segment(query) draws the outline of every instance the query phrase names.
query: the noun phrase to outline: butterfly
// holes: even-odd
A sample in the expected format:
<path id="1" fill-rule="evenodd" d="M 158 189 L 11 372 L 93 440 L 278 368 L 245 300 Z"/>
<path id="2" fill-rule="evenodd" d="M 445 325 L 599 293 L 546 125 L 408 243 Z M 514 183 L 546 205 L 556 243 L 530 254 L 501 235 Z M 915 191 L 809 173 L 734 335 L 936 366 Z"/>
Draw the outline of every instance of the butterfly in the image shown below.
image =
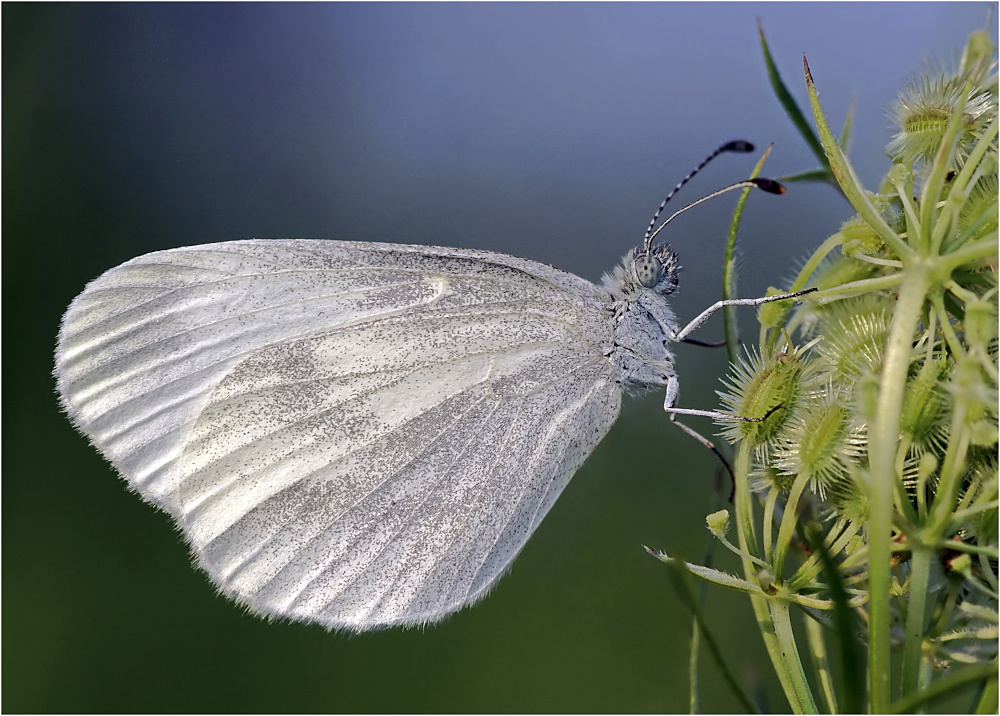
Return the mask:
<path id="1" fill-rule="evenodd" d="M 490 251 L 415 245 L 314 240 L 241 240 L 153 252 L 111 269 L 89 284 L 66 311 L 59 334 L 55 372 L 64 410 L 137 493 L 172 516 L 215 586 L 256 613 L 357 631 L 434 622 L 483 597 L 503 575 L 576 471 L 616 420 L 625 390 L 663 388 L 669 412 L 716 416 L 717 412 L 676 409 L 677 383 L 670 343 L 683 339 L 724 301 L 681 329 L 665 298 L 677 287 L 678 258 L 667 245 L 653 245 L 649 230 L 645 243 L 629 252 L 600 285 L 541 263 Z"/>

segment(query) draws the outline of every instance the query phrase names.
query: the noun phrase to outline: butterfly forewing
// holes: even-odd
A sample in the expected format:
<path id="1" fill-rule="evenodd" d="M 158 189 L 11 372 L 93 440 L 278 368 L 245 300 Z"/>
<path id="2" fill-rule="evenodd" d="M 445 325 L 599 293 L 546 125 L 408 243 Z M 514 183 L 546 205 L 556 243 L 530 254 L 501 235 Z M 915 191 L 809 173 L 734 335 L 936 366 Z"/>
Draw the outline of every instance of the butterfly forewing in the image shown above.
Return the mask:
<path id="1" fill-rule="evenodd" d="M 606 356 L 613 339 L 607 316 L 607 295 L 589 282 L 541 264 L 496 253 L 430 247 L 322 241 L 241 241 L 160 252 L 138 258 L 104 274 L 74 301 L 64 320 L 57 357 L 58 382 L 68 413 L 138 491 L 175 516 L 206 570 L 223 590 L 261 612 L 354 629 L 434 621 L 483 595 L 508 566 L 572 475 L 617 417 L 621 397 Z"/>

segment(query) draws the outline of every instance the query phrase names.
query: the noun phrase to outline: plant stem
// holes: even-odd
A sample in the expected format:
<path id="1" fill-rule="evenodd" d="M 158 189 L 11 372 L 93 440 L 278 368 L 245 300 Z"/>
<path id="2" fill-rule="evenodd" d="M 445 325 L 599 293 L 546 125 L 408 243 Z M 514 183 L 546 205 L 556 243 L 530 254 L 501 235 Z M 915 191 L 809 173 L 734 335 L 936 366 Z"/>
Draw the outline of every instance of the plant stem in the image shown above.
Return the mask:
<path id="1" fill-rule="evenodd" d="M 768 603 L 771 620 L 774 626 L 776 639 L 780 647 L 789 678 L 790 692 L 786 687 L 786 695 L 789 699 L 793 709 L 797 713 L 819 713 L 802 665 L 792 629 L 788 603 L 778 599 L 768 599 Z"/>
<path id="2" fill-rule="evenodd" d="M 778 620 L 788 621 L 788 604 L 759 593 L 751 593 L 750 599 L 765 646 L 786 697 L 795 713 L 817 713 L 816 706 L 803 673 L 789 623 L 783 623 L 779 629 Z M 753 508 L 753 496 L 749 488 L 749 472 L 751 448 L 745 440 L 739 446 L 733 466 L 736 482 L 734 505 L 740 550 L 746 554 L 741 559 L 745 577 L 749 582 L 758 583 L 758 570 L 749 555 L 757 556 L 759 552 L 754 527 Z"/>
<path id="3" fill-rule="evenodd" d="M 827 712 L 833 714 L 837 714 L 837 702 L 824 638 L 822 625 L 814 619 L 806 619 L 806 628 L 811 651 Z"/>
<path id="4" fill-rule="evenodd" d="M 919 686 L 925 627 L 926 601 L 928 594 L 930 570 L 933 551 L 921 545 L 914 545 L 911 560 L 911 569 L 909 583 L 905 641 L 904 646 L 900 697 L 917 691 Z"/>
<path id="5" fill-rule="evenodd" d="M 997 712 L 998 700 L 998 678 L 991 678 L 985 685 L 980 695 L 975 707 L 975 713 L 980 714 L 993 714 Z M 995 674 L 996 663 L 993 664 Z"/>
<path id="6" fill-rule="evenodd" d="M 798 515 L 798 503 L 805 489 L 809 483 L 809 476 L 805 473 L 800 473 L 795 480 L 787 498 L 779 529 L 772 565 L 775 572 L 775 576 L 778 581 L 783 581 L 783 570 L 785 558 L 797 525 Z"/>
<path id="7" fill-rule="evenodd" d="M 692 625 L 691 646 L 689 652 L 689 713 L 694 714 L 699 713 L 700 708 L 699 703 L 698 676 L 698 659 L 700 652 L 700 629 L 696 619 L 692 619 Z"/>
<path id="8" fill-rule="evenodd" d="M 869 677 L 871 693 L 871 712 L 884 713 L 890 708 L 890 569 L 894 486 L 897 480 L 894 467 L 898 443 L 905 386 L 912 348 L 912 338 L 923 305 L 929 282 L 926 271 L 917 267 L 906 273 L 898 298 L 892 321 L 882 370 L 875 417 L 870 432 L 870 468 L 868 480 L 870 527 L 869 540 L 870 590 L 869 619 Z"/>
<path id="9" fill-rule="evenodd" d="M 983 696 L 976 707 L 976 713 L 996 713 L 997 677 L 997 663 L 988 664 L 977 664 L 967 665 L 964 669 L 954 670 L 936 680 L 926 689 L 908 696 L 892 705 L 885 713 L 914 713 L 918 707 L 949 694 L 966 685 L 982 681 L 986 684 Z"/>

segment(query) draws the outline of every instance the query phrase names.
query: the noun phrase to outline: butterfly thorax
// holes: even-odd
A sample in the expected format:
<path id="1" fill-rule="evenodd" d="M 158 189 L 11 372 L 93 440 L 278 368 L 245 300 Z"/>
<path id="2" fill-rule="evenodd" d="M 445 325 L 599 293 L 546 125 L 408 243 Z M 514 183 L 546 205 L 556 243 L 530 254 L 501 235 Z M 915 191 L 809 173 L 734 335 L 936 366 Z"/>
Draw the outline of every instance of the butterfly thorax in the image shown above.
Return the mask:
<path id="1" fill-rule="evenodd" d="M 639 248 L 630 251 L 613 271 L 603 277 L 602 286 L 610 294 L 609 310 L 612 314 L 613 346 L 609 356 L 616 381 L 626 387 L 651 387 L 664 386 L 674 377 L 673 358 L 669 345 L 677 331 L 676 319 L 665 298 L 676 289 L 680 267 L 676 256 L 667 245 L 660 245 L 646 252 Z"/>

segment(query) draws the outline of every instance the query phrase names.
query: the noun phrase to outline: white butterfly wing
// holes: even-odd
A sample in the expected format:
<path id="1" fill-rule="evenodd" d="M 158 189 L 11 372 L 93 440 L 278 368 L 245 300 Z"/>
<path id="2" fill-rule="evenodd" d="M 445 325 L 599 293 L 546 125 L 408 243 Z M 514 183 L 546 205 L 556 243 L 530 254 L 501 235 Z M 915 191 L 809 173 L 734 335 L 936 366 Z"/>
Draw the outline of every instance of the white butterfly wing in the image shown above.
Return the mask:
<path id="1" fill-rule="evenodd" d="M 605 292 L 587 281 L 541 264 L 491 252 L 402 245 L 298 240 L 229 242 L 147 254 L 109 271 L 89 285 L 66 312 L 60 336 L 56 371 L 64 405 L 73 419 L 141 494 L 173 515 L 213 580 L 223 591 L 260 612 L 354 630 L 435 621 L 482 596 L 504 572 L 571 477 L 617 417 L 621 397 L 606 356 L 613 342 Z"/>

